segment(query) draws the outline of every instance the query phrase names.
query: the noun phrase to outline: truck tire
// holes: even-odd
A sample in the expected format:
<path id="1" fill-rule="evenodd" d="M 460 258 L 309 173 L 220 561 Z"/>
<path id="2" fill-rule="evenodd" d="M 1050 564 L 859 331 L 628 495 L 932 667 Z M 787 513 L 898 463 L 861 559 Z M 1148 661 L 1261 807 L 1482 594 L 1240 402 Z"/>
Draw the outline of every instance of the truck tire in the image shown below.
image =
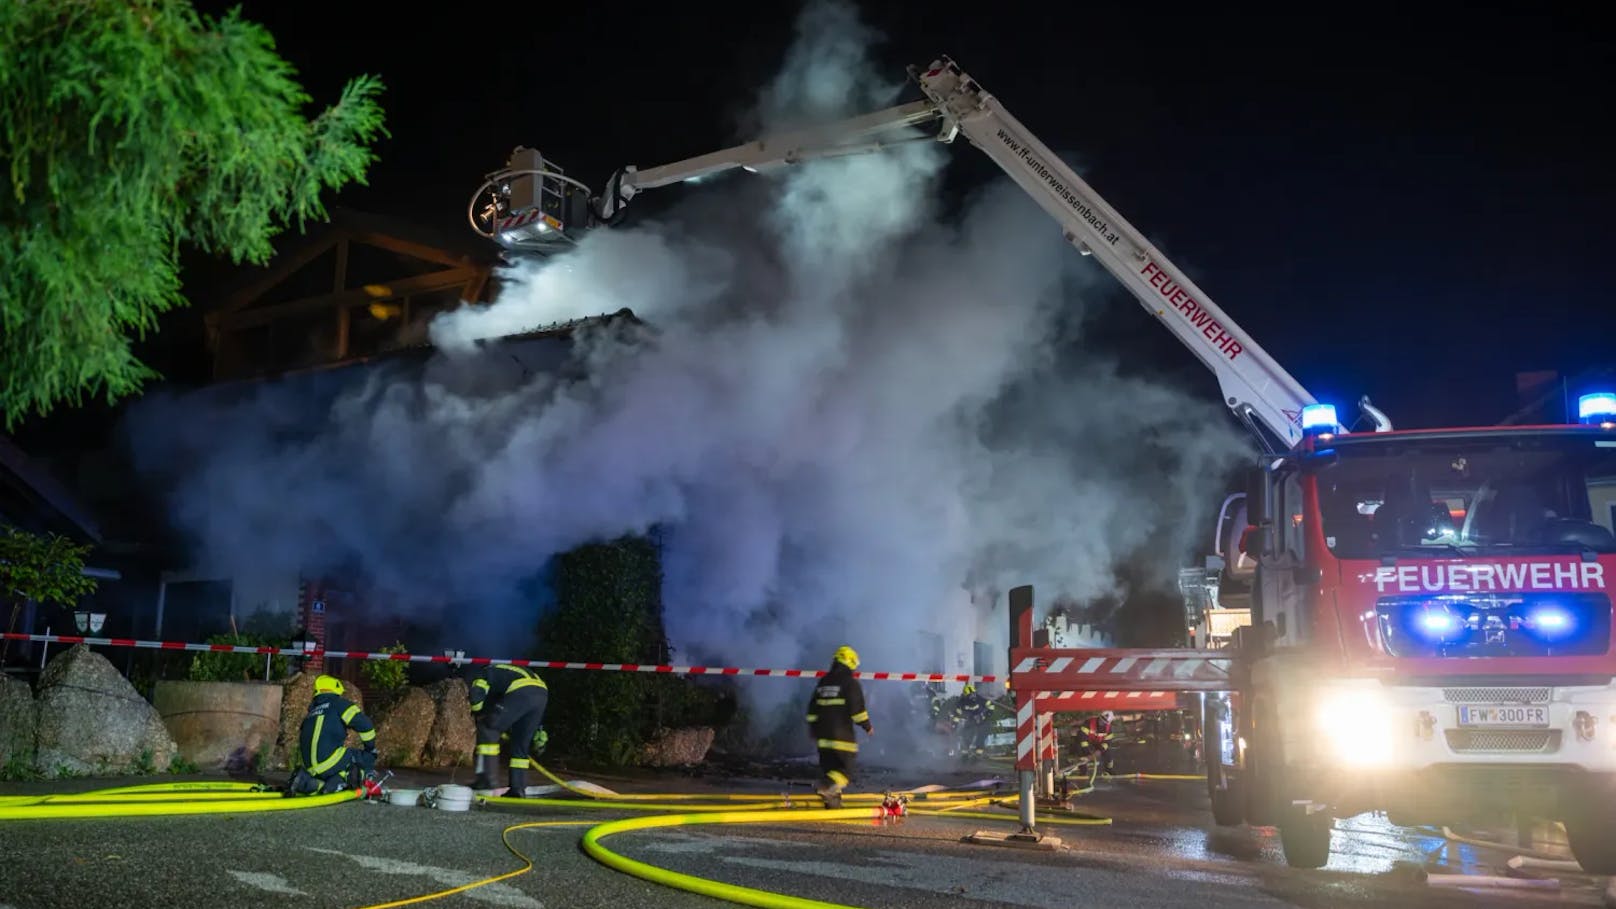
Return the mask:
<path id="1" fill-rule="evenodd" d="M 1327 863 L 1332 839 L 1334 819 L 1328 811 L 1307 814 L 1304 806 L 1288 806 L 1282 808 L 1279 826 L 1280 837 L 1286 862 L 1290 867 L 1310 869 L 1321 868 Z"/>
<path id="2" fill-rule="evenodd" d="M 1253 826 L 1277 826 L 1284 817 L 1283 807 L 1287 805 L 1289 796 L 1285 778 L 1285 769 L 1280 758 L 1277 714 L 1265 701 L 1254 704 L 1255 722 L 1250 730 L 1251 739 L 1245 754 L 1243 780 L 1246 784 L 1244 788 L 1246 822 Z"/>
<path id="3" fill-rule="evenodd" d="M 1570 851 L 1585 871 L 1598 875 L 1616 875 L 1616 816 L 1612 816 L 1606 803 L 1598 801 L 1599 810 L 1583 810 L 1573 809 L 1564 820 Z"/>

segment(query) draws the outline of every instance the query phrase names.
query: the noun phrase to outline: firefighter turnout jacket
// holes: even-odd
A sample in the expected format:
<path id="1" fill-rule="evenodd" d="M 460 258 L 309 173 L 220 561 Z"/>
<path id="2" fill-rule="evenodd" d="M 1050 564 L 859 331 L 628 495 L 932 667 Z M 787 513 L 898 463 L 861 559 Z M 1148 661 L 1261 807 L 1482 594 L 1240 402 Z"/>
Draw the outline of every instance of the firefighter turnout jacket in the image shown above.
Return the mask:
<path id="1" fill-rule="evenodd" d="M 335 693 L 326 692 L 314 695 L 300 730 L 299 751 L 303 766 L 311 776 L 319 777 L 339 766 L 347 752 L 345 744 L 349 728 L 356 731 L 366 753 L 372 755 L 375 751 L 376 728 L 371 719 L 355 704 Z"/>
<path id="2" fill-rule="evenodd" d="M 859 751 L 853 728 L 860 725 L 868 734 L 872 728 L 861 686 L 852 669 L 839 662 L 833 665 L 816 687 L 808 704 L 806 719 L 820 749 L 850 752 Z"/>
<path id="3" fill-rule="evenodd" d="M 508 693 L 526 688 L 547 689 L 547 685 L 534 673 L 526 668 L 508 664 L 496 664 L 489 667 L 485 675 L 472 683 L 468 693 L 471 711 L 475 714 L 482 714 L 487 708 L 499 703 Z"/>

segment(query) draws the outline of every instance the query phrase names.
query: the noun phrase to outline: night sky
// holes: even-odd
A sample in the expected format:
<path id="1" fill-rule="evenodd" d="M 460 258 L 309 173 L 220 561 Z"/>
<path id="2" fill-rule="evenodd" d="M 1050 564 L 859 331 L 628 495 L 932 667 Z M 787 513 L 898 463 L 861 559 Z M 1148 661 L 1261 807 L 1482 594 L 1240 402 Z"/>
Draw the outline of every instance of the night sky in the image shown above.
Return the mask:
<path id="1" fill-rule="evenodd" d="M 1616 199 L 1611 146 L 1616 44 L 1591 5 L 1576 13 L 1545 3 L 1514 14 L 1346 4 L 1339 11 L 1229 12 L 1227 4 L 1164 14 L 1159 5 L 992 2 L 956 7 L 932 3 L 865 4 L 867 20 L 889 38 L 880 51 L 894 75 L 946 52 L 1168 254 L 1314 394 L 1343 408 L 1366 392 L 1402 426 L 1495 422 L 1515 409 L 1514 373 L 1531 369 L 1582 370 L 1616 363 L 1608 272 L 1616 234 L 1607 213 Z M 533 146 L 593 186 L 622 164 L 649 166 L 734 144 L 735 117 L 773 73 L 790 38 L 796 4 L 656 5 L 634 14 L 621 4 L 432 4 L 430 13 L 376 15 L 374 4 L 247 2 L 243 14 L 268 26 L 314 96 L 325 104 L 349 76 L 370 71 L 383 77 L 390 132 L 369 183 L 338 194 L 333 202 L 466 232 L 465 206 L 472 189 L 519 144 Z M 1110 343 L 1126 343 L 1130 363 L 1217 397 L 1210 374 L 1121 292 Z M 988 158 L 960 143 L 948 178 L 953 192 L 1000 174 Z"/>

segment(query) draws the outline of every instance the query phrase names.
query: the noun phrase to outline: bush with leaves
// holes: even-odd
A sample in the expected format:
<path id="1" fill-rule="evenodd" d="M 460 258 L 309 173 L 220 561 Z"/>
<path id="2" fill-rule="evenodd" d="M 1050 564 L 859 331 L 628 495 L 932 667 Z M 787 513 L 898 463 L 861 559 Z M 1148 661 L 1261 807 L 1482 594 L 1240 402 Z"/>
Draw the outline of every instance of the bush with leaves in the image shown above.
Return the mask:
<path id="1" fill-rule="evenodd" d="M 607 543 L 585 545 L 557 557 L 554 578 L 556 608 L 540 619 L 538 639 L 545 659 L 640 663 L 659 661 L 662 638 L 660 607 L 661 570 L 656 543 L 644 537 L 630 537 Z M 642 674 L 558 672 L 544 676 L 550 690 L 545 722 L 552 751 L 591 761 L 617 765 L 632 763 L 645 739 L 654 690 L 670 681 Z"/>
<path id="2" fill-rule="evenodd" d="M 187 679 L 194 681 L 243 682 L 265 680 L 265 655 L 227 652 L 198 652 L 192 657 Z M 241 633 L 215 635 L 208 638 L 206 643 L 256 647 L 267 646 L 283 648 L 290 646 L 289 639 Z M 287 676 L 289 657 L 276 655 L 269 658 L 269 677 L 272 681 Z"/>
<path id="3" fill-rule="evenodd" d="M 0 603 L 11 603 L 7 632 L 13 632 L 24 605 L 30 601 L 70 609 L 97 588 L 97 580 L 83 574 L 84 560 L 90 550 L 90 545 L 78 545 L 58 534 L 36 535 L 5 524 L 0 526 Z M 9 647 L 9 639 L 0 648 L 0 661 Z"/>
<path id="4" fill-rule="evenodd" d="M 401 661 L 367 660 L 361 663 L 360 670 L 379 697 L 379 706 L 387 704 L 399 696 L 408 685 L 408 663 Z M 379 652 L 391 654 L 408 652 L 407 647 L 401 642 L 396 642 L 392 645 L 384 648 Z"/>
<path id="5" fill-rule="evenodd" d="M 8 430 L 29 413 L 44 414 L 64 399 L 78 404 L 87 392 L 110 402 L 133 393 L 156 374 L 135 357 L 128 332 L 152 331 L 160 313 L 184 306 L 177 255 L 182 245 L 238 263 L 264 264 L 273 253 L 271 241 L 286 225 L 327 218 L 320 193 L 363 179 L 375 156 L 367 144 L 385 133 L 377 78 L 362 76 L 348 83 L 337 103 L 309 120 L 301 111 L 309 100 L 265 29 L 232 13 L 218 19 L 203 17 L 185 0 L 9 0 L 0 3 L 0 143 L 6 150 L 5 185 L 0 192 L 0 417 Z"/>

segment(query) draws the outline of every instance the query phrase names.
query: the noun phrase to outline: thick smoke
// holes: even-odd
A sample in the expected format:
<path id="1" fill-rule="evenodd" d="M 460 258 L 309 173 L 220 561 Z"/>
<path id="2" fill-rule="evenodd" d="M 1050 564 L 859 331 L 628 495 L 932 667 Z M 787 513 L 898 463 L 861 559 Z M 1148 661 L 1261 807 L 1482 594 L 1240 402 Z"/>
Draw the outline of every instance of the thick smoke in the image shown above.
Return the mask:
<path id="1" fill-rule="evenodd" d="M 439 353 L 423 376 L 380 369 L 316 395 L 299 386 L 259 385 L 226 409 L 154 397 L 136 413 L 134 431 L 151 463 L 184 468 L 188 480 L 173 499 L 178 524 L 201 542 L 203 562 L 220 570 L 358 568 L 403 608 L 453 606 L 462 624 L 445 631 L 446 643 L 504 653 L 534 622 L 522 585 L 549 556 L 591 540 L 665 527 L 668 632 L 683 656 L 723 664 L 820 667 L 840 642 L 858 645 L 867 668 L 915 669 L 918 630 L 955 628 L 968 588 L 1000 591 L 1021 582 L 1083 601 L 1117 592 L 1117 565 L 1143 547 L 1163 544 L 1162 570 L 1173 572 L 1190 539 L 1202 537 L 1220 473 L 1243 448 L 1219 411 L 1142 380 L 1119 378 L 1105 357 L 1075 356 L 1072 335 L 1087 302 L 1113 292 L 1111 279 L 1070 249 L 1044 213 L 1005 180 L 970 200 L 964 218 L 942 224 L 934 206 L 946 157 L 971 150 L 918 141 L 879 155 L 822 160 L 769 175 L 736 174 L 701 189 L 663 221 L 594 232 L 568 257 L 512 271 L 497 302 L 442 315 L 431 328 Z M 762 94 L 754 119 L 768 131 L 858 113 L 898 101 L 900 86 L 868 59 L 873 38 L 846 6 L 823 2 L 808 9 L 778 79 Z M 476 341 L 627 307 L 647 324 L 642 330 L 586 332 L 575 342 L 586 371 L 575 377 L 520 366 Z"/>

